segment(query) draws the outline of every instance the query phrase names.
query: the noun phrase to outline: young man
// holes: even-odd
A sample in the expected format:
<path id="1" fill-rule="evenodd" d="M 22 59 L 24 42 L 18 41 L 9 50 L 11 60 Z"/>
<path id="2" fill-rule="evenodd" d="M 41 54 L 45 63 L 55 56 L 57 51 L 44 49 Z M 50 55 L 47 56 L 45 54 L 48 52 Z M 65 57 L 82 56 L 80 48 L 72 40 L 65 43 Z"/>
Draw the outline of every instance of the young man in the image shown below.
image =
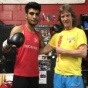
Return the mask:
<path id="1" fill-rule="evenodd" d="M 83 30 L 78 28 L 77 28 L 75 24 L 76 24 L 76 16 L 72 7 L 71 6 L 66 4 L 67 5 L 63 5 L 60 7 L 59 14 L 59 18 L 60 22 L 63 27 L 63 30 L 59 33 L 54 34 L 50 41 L 49 42 L 45 47 L 40 50 L 40 53 L 47 53 L 54 49 L 56 50 L 57 54 L 56 65 L 54 71 L 55 69 L 54 78 L 54 88 L 84 88 L 82 77 L 81 68 L 82 58 L 85 58 L 87 54 L 87 39 L 85 34 Z"/>
<path id="2" fill-rule="evenodd" d="M 26 4 L 25 9 L 25 13 L 26 23 L 22 25 L 17 26 L 13 28 L 10 34 L 10 40 L 11 38 L 14 34 L 19 32 L 23 33 L 23 34 L 25 38 L 25 40 L 23 44 L 20 48 L 17 48 L 17 52 L 15 64 L 14 69 L 13 85 L 13 88 L 38 88 L 39 77 L 39 73 L 38 60 L 39 48 L 44 47 L 44 44 L 41 34 L 36 31 L 35 28 L 35 27 L 39 21 L 41 8 L 41 5 L 37 4 L 39 3 L 34 2 L 30 2 Z M 2 51 L 5 52 L 9 51 L 11 49 L 8 49 L 8 47 L 11 48 L 13 44 L 8 45 L 10 44 L 8 44 L 8 40 L 5 40 L 3 43 Z"/>

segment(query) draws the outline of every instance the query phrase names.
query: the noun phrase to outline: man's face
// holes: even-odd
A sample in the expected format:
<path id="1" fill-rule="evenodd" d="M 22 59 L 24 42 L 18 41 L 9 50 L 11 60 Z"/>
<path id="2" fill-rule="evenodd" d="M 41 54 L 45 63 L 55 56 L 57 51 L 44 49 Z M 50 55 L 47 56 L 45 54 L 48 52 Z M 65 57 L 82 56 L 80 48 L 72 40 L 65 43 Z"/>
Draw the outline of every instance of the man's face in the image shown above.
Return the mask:
<path id="1" fill-rule="evenodd" d="M 65 29 L 71 29 L 72 27 L 72 21 L 73 19 L 70 12 L 66 11 L 65 10 L 62 14 L 61 12 L 61 21 Z"/>
<path id="2" fill-rule="evenodd" d="M 36 10 L 31 8 L 31 10 L 30 8 L 27 14 L 26 13 L 26 18 L 28 22 L 28 24 L 35 26 L 39 21 L 40 15 L 39 10 Z"/>

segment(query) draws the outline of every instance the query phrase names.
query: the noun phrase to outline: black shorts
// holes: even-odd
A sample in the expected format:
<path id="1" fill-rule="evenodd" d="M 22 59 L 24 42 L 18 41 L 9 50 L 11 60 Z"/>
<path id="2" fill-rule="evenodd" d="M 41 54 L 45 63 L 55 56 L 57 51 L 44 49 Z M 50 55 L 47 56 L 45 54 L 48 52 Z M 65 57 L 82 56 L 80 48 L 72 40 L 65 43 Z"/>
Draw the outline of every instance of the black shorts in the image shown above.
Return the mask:
<path id="1" fill-rule="evenodd" d="M 12 88 L 38 88 L 39 86 L 39 77 L 28 77 L 16 76 L 16 74 L 13 78 Z"/>

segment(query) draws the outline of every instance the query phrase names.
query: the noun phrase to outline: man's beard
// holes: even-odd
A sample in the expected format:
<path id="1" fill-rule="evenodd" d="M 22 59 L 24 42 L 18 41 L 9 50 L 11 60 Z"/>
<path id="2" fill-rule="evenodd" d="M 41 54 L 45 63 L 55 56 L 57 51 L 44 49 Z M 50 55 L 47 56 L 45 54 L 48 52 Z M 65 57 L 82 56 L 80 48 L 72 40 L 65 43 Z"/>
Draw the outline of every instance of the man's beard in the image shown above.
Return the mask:
<path id="1" fill-rule="evenodd" d="M 32 26 L 33 27 L 35 27 L 36 26 L 38 22 L 35 24 L 32 23 L 28 21 L 28 24 Z"/>

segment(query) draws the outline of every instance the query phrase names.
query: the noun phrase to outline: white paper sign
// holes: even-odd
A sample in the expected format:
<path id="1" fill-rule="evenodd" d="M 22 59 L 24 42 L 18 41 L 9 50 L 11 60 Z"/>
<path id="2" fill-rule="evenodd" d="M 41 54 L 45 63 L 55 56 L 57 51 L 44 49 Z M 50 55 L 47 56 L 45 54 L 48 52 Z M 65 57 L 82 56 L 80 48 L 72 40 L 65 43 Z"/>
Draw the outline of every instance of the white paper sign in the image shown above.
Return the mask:
<path id="1" fill-rule="evenodd" d="M 45 71 L 40 71 L 39 78 L 39 84 L 47 84 L 47 72 Z"/>
<path id="2" fill-rule="evenodd" d="M 65 3 L 70 4 L 80 4 L 85 3 L 85 0 L 0 0 L 0 4 L 26 4 L 26 3 L 34 1 L 39 3 L 42 4 L 67 4 Z"/>

